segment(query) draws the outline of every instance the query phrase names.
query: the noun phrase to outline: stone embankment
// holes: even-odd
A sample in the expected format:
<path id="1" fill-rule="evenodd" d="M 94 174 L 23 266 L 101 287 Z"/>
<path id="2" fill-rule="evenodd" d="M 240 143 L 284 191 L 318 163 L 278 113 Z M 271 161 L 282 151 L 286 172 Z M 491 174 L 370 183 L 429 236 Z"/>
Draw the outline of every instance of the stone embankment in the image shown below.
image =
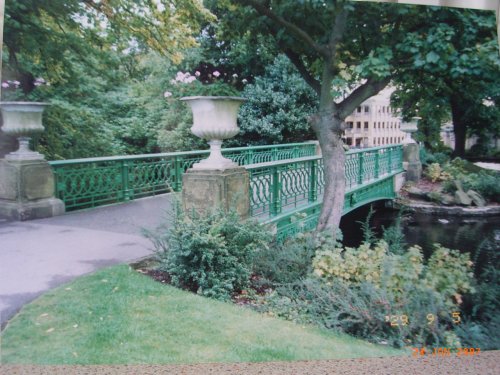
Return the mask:
<path id="1" fill-rule="evenodd" d="M 394 204 L 396 208 L 406 208 L 415 213 L 422 213 L 437 216 L 445 216 L 447 215 L 452 216 L 475 217 L 500 216 L 500 205 L 480 207 L 444 206 L 415 200 L 405 199 L 398 199 Z"/>

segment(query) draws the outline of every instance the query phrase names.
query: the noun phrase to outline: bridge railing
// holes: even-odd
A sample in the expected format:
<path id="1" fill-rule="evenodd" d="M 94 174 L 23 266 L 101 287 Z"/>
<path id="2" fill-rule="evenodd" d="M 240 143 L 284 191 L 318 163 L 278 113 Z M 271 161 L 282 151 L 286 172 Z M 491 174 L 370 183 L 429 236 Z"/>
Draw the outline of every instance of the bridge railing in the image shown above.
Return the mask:
<path id="1" fill-rule="evenodd" d="M 304 207 L 320 200 L 323 194 L 324 186 L 324 175 L 323 160 L 319 155 L 297 159 L 250 165 L 245 166 L 250 175 L 250 198 L 251 216 L 267 219 L 281 215 L 286 212 L 295 210 L 300 207 Z M 402 145 L 393 145 L 389 146 L 346 151 L 345 171 L 346 181 L 346 193 L 352 192 L 377 181 L 382 180 L 402 171 L 403 153 Z M 376 194 L 376 191 L 369 194 Z"/>
<path id="2" fill-rule="evenodd" d="M 208 149 L 199 151 L 179 152 L 126 156 L 105 157 L 52 161 L 48 162 L 52 167 L 55 175 L 56 197 L 64 201 L 67 211 L 126 201 L 133 199 L 174 191 L 180 191 L 182 187 L 182 176 L 184 172 L 209 154 Z M 241 165 L 261 163 L 312 156 L 316 154 L 316 142 L 305 142 L 279 145 L 232 148 L 223 149 L 222 154 Z"/>

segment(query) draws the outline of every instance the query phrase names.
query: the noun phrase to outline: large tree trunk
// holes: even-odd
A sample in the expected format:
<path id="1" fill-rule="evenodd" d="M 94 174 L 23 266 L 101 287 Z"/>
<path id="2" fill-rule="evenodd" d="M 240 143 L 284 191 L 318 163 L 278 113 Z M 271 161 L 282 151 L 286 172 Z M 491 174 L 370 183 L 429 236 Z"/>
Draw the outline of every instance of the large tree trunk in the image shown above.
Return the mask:
<path id="1" fill-rule="evenodd" d="M 336 230 L 339 226 L 342 215 L 344 203 L 345 185 L 345 153 L 341 136 L 341 132 L 332 129 L 341 129 L 342 121 L 333 117 L 333 125 L 332 123 L 332 117 L 328 115 L 329 119 L 322 119 L 319 121 L 328 121 L 328 124 L 320 124 L 317 134 L 323 155 L 325 187 L 322 208 L 318 222 L 317 231 L 332 231 L 334 236 Z"/>
<path id="2" fill-rule="evenodd" d="M 317 232 L 328 232 L 335 238 L 343 212 L 346 181 L 345 180 L 345 154 L 344 145 L 341 137 L 344 126 L 344 121 L 337 117 L 334 109 L 333 98 L 328 106 L 320 106 L 320 110 L 319 114 L 315 116 L 312 125 L 320 145 L 322 153 L 324 170 L 324 183 L 323 202 L 317 226 L 316 228 Z"/>
<path id="3" fill-rule="evenodd" d="M 455 148 L 453 154 L 456 157 L 464 157 L 465 153 L 465 148 L 467 132 L 466 114 L 467 108 L 467 104 L 458 97 L 453 95 L 450 99 L 450 103 L 451 109 L 453 126 L 455 138 Z"/>

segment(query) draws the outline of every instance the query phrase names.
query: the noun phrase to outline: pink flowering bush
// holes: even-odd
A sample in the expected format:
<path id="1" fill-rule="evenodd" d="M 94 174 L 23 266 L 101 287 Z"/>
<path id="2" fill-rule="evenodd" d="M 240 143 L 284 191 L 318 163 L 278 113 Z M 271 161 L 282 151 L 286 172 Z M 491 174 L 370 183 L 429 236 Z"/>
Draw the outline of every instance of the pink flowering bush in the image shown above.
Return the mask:
<path id="1" fill-rule="evenodd" d="M 20 100 L 26 101 L 37 100 L 39 96 L 35 95 L 35 89 L 41 88 L 43 86 L 50 86 L 50 82 L 47 81 L 43 78 L 39 77 L 30 82 L 24 83 L 24 84 L 17 80 L 6 80 L 1 83 L 2 91 L 2 100 L 22 101 Z"/>
<path id="2" fill-rule="evenodd" d="M 178 99 L 184 96 L 238 96 L 239 94 L 238 90 L 228 83 L 224 81 L 220 71 L 214 70 L 213 72 L 209 73 L 203 83 L 201 80 L 201 71 L 195 71 L 194 75 L 188 72 L 178 71 L 174 78 L 170 80 L 171 87 L 163 93 L 165 98 L 169 98 Z"/>

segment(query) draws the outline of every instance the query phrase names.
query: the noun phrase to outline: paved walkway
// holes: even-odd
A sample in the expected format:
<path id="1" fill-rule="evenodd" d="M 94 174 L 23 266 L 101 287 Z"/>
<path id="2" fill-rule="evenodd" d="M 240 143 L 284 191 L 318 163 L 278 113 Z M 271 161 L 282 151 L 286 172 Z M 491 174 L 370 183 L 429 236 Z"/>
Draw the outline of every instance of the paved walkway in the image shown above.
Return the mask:
<path id="1" fill-rule="evenodd" d="M 63 366 L 4 365 L 0 367 L 2 374 L 15 375 L 60 375 L 75 374 L 88 375 L 92 374 L 121 375 L 134 375 L 138 374 L 149 375 L 163 374 L 176 375 L 217 375 L 221 374 L 236 375 L 378 375 L 498 375 L 500 371 L 500 351 L 486 351 L 474 356 L 459 356 L 455 354 L 450 356 L 400 357 L 366 358 L 331 360 L 254 363 L 224 363 L 181 365 L 159 365 Z"/>
<path id="2" fill-rule="evenodd" d="M 170 211 L 172 195 L 166 194 L 155 197 L 146 198 L 122 204 L 97 208 L 63 215 L 58 217 L 22 222 L 0 222 L 0 322 L 3 330 L 6 323 L 20 308 L 48 290 L 70 281 L 77 277 L 111 265 L 127 262 L 149 255 L 152 251 L 152 243 L 141 235 L 142 228 L 154 229 Z"/>

